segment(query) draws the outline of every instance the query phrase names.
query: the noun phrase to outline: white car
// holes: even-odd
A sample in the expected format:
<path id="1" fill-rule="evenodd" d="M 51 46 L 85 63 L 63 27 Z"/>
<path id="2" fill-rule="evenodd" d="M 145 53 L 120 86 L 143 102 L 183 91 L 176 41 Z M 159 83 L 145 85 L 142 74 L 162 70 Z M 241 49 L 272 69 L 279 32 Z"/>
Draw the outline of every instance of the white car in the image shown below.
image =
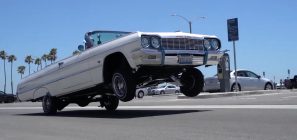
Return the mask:
<path id="1" fill-rule="evenodd" d="M 177 86 L 172 84 L 166 83 L 162 84 L 161 84 L 156 87 L 151 89 L 151 94 L 155 95 L 162 94 L 170 94 L 174 93 L 176 94 L 180 93 L 180 87 Z"/>
<path id="2" fill-rule="evenodd" d="M 243 91 L 262 90 L 269 90 L 273 89 L 273 81 L 269 79 L 261 77 L 253 72 L 248 70 L 240 69 L 242 70 L 237 70 L 238 89 L 239 91 Z M 220 83 L 217 76 L 215 75 L 216 76 L 212 77 L 205 78 L 205 84 L 204 91 L 219 91 L 220 89 Z M 232 71 L 230 74 L 230 89 L 231 91 L 235 91 L 235 71 Z"/>
<path id="3" fill-rule="evenodd" d="M 212 76 L 214 77 L 207 77 L 203 80 L 206 82 L 204 82 L 205 84 L 203 90 L 203 91 L 208 92 L 219 92 L 220 90 L 220 83 L 218 79 L 217 75 Z"/>
<path id="4" fill-rule="evenodd" d="M 92 31 L 85 34 L 85 45 L 79 45 L 80 53 L 69 57 L 52 64 L 41 70 L 22 79 L 17 86 L 17 96 L 22 101 L 43 101 L 42 105 L 44 113 L 49 114 L 53 114 L 67 106 L 70 103 L 75 103 L 82 107 L 86 106 L 91 102 L 100 102 L 101 106 L 109 110 L 115 110 L 118 106 L 120 100 L 124 102 L 130 101 L 135 97 L 136 87 L 148 87 L 156 81 L 173 82 L 181 83 L 181 92 L 185 95 L 191 97 L 197 96 L 202 90 L 204 85 L 204 78 L 202 72 L 195 68 L 199 66 L 205 66 L 217 65 L 223 54 L 220 50 L 221 46 L 220 40 L 216 36 L 195 34 L 179 32 L 133 32 L 111 31 Z"/>
<path id="5" fill-rule="evenodd" d="M 146 87 L 144 88 L 137 88 L 136 91 L 136 95 L 134 95 L 138 98 L 142 98 L 146 95 L 150 94 L 151 90 L 151 87 Z"/>

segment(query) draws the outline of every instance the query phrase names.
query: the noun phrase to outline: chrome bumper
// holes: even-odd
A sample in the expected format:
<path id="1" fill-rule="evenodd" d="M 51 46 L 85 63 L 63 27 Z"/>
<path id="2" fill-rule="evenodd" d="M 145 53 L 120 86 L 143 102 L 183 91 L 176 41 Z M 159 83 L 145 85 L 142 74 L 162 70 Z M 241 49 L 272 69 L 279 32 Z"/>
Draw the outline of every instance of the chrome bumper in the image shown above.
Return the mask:
<path id="1" fill-rule="evenodd" d="M 207 52 L 203 51 L 187 50 L 162 50 L 144 49 L 140 49 L 140 50 L 135 53 L 134 52 L 133 58 L 137 66 L 138 65 L 187 65 L 191 65 L 195 66 L 202 65 L 217 65 L 220 59 L 223 55 L 223 53 L 218 51 L 211 51 Z M 180 55 L 186 55 L 191 56 L 191 60 L 192 59 L 191 63 L 180 63 Z"/>

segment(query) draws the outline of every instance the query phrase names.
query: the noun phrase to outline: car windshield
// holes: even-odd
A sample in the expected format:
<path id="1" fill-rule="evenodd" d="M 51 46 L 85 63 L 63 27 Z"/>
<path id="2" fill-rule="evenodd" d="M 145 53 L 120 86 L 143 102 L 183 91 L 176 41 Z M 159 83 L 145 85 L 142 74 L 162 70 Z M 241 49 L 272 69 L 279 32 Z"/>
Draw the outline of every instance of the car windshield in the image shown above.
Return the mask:
<path id="1" fill-rule="evenodd" d="M 94 32 L 90 32 L 86 33 L 85 38 L 86 44 L 85 44 L 87 49 L 88 48 L 95 47 L 100 45 L 111 41 L 122 37 L 127 35 L 131 33 L 129 32 L 112 31 L 92 31 Z"/>

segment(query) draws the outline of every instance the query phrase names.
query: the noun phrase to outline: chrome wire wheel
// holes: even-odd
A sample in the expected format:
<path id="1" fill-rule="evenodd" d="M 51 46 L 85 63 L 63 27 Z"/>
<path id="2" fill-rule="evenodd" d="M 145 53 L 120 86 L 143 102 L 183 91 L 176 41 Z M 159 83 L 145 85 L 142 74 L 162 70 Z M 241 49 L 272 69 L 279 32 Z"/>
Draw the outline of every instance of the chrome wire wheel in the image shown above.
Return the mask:
<path id="1" fill-rule="evenodd" d="M 124 98 L 127 94 L 127 87 L 126 82 L 122 74 L 118 73 L 116 73 L 113 75 L 112 82 L 113 89 L 116 95 L 120 98 Z"/>

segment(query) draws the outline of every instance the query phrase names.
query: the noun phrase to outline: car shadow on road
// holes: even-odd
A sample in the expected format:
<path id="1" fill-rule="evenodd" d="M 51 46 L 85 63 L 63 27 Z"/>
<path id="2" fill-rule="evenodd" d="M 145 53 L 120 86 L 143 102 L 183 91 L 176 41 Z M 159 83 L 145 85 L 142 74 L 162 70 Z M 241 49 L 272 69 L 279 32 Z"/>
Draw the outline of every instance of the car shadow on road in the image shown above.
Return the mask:
<path id="1" fill-rule="evenodd" d="M 113 112 L 111 112 L 104 110 L 67 110 L 65 111 L 61 111 L 54 115 L 51 116 L 54 117 L 76 117 L 95 118 L 102 118 L 121 119 L 138 118 L 143 117 L 161 116 L 172 115 L 182 114 L 193 113 L 210 111 L 212 110 L 117 110 Z M 29 114 L 19 114 L 17 115 L 28 116 L 48 116 L 43 113 L 33 113 Z"/>

